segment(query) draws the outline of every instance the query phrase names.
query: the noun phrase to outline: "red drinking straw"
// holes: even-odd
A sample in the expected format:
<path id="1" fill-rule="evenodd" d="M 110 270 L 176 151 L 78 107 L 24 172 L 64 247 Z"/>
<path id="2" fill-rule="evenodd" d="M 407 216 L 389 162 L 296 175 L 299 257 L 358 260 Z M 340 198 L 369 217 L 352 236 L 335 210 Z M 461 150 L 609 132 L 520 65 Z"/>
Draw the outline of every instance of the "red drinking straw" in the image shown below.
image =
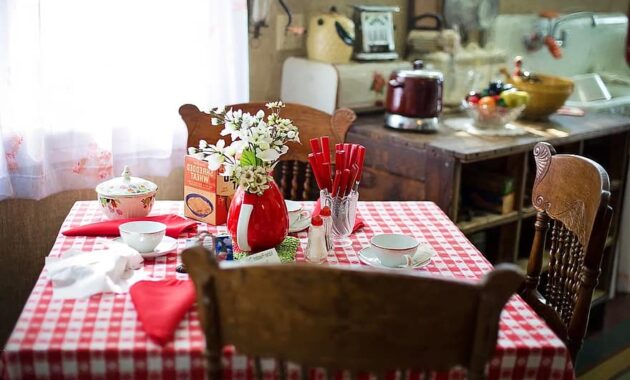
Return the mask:
<path id="1" fill-rule="evenodd" d="M 345 167 L 345 151 L 343 150 L 337 150 L 336 153 L 336 160 L 335 158 L 336 169 L 338 169 L 343 170 Z"/>
<path id="2" fill-rule="evenodd" d="M 323 183 L 321 178 L 321 174 L 319 172 L 314 153 L 310 153 L 309 155 L 308 153 L 308 159 L 312 168 L 315 179 L 317 184 L 320 189 L 323 189 L 322 185 Z"/>
<path id="3" fill-rule="evenodd" d="M 339 189 L 341 177 L 341 170 L 336 170 L 332 188 L 332 194 L 330 194 L 334 197 L 338 195 L 339 193 Z"/>
<path id="4" fill-rule="evenodd" d="M 324 158 L 324 162 L 330 162 L 330 153 L 329 138 L 328 136 L 325 136 L 321 137 L 321 145 L 322 151 Z"/>
<path id="5" fill-rule="evenodd" d="M 331 166 L 330 162 L 326 162 L 322 165 L 323 167 L 323 175 L 324 185 L 328 190 L 330 192 L 332 191 L 331 184 Z"/>
<path id="6" fill-rule="evenodd" d="M 321 152 L 320 142 L 318 138 L 314 138 L 310 139 L 310 145 L 313 153 L 317 153 Z"/>
<path id="7" fill-rule="evenodd" d="M 364 166 L 365 150 L 366 150 L 364 146 L 360 146 L 358 147 L 357 160 L 356 160 L 358 167 L 358 171 L 357 175 L 356 182 L 360 182 L 362 176 L 363 164 Z"/>

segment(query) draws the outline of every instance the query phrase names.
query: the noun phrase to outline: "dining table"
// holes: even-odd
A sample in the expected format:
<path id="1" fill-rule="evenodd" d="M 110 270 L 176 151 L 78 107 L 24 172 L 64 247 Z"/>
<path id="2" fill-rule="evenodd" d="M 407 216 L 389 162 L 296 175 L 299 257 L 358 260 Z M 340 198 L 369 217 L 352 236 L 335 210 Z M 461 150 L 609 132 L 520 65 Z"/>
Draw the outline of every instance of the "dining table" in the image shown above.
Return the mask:
<path id="1" fill-rule="evenodd" d="M 188 311 L 178 326 L 173 340 L 162 346 L 151 340 L 143 331 L 129 293 L 101 293 L 82 299 L 57 299 L 52 297 L 52 286 L 45 268 L 40 275 L 2 352 L 1 373 L 9 379 L 49 378 L 104 379 L 197 379 L 205 376 L 204 359 L 205 339 L 194 307 Z M 399 233 L 409 235 L 431 246 L 435 253 L 428 265 L 412 270 L 438 276 L 476 281 L 493 269 L 492 265 L 435 203 L 416 201 L 412 202 L 358 202 L 357 214 L 365 226 L 350 235 L 352 246 L 336 247 L 323 265 L 346 266 L 371 270 L 358 256 L 360 249 L 369 246 L 371 236 L 381 233 Z M 486 374 L 488 379 L 575 379 L 574 370 L 567 347 L 518 295 L 513 295 L 501 313 L 496 348 L 487 364 Z M 97 201 L 79 201 L 74 204 L 62 225 L 49 257 L 57 257 L 71 249 L 93 251 L 101 248 L 113 237 L 64 236 L 61 232 L 69 228 L 106 220 Z M 194 237 L 196 233 L 184 233 L 178 239 L 178 249 L 166 255 L 144 261 L 144 271 L 153 279 L 188 279 L 188 274 L 176 272 L 187 238 Z M 223 377 L 227 379 L 252 379 L 254 372 L 253 360 L 238 353 L 238 347 L 226 346 L 223 353 Z M 184 201 L 156 201 L 150 215 L 176 214 L 184 216 Z M 465 369 L 456 367 L 447 372 L 432 373 L 433 379 L 465 379 Z M 308 377 L 313 379 L 344 378 L 342 370 L 327 375 L 325 369 L 309 369 Z M 261 366 L 266 379 L 272 379 L 277 370 L 276 360 L 264 359 Z M 304 261 L 307 231 L 292 234 L 301 240 L 295 257 L 297 262 Z M 420 374 L 412 371 L 397 371 L 387 375 L 388 379 L 421 379 Z M 216 226 L 198 223 L 197 232 L 227 233 L 226 225 Z M 289 363 L 287 369 L 290 379 L 301 379 L 300 366 Z M 314 202 L 302 202 L 306 210 L 314 208 Z"/>

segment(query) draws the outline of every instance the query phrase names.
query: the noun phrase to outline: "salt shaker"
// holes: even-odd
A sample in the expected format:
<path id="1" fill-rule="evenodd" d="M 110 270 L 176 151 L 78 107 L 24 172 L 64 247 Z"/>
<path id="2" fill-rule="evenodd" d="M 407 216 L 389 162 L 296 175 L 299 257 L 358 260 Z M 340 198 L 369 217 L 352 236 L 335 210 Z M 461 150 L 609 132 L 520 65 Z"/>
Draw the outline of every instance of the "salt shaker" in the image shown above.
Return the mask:
<path id="1" fill-rule="evenodd" d="M 332 231 L 332 221 L 331 210 L 329 206 L 326 206 L 321 209 L 320 214 L 321 218 L 322 218 L 325 231 L 326 248 L 329 254 L 333 252 L 334 246 Z"/>
<path id="2" fill-rule="evenodd" d="M 311 218 L 311 225 L 308 232 L 308 240 L 305 253 L 306 260 L 312 263 L 322 263 L 326 260 L 327 254 L 326 240 L 325 233 L 325 229 L 322 218 L 318 215 L 316 215 Z"/>

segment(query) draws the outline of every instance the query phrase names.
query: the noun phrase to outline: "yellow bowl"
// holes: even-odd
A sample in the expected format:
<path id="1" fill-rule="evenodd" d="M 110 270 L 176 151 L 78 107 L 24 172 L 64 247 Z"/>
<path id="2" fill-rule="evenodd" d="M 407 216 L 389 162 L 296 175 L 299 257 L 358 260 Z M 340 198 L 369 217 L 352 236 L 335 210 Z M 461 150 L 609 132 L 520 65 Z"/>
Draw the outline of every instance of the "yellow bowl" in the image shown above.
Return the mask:
<path id="1" fill-rule="evenodd" d="M 563 77 L 542 75 L 536 74 L 536 76 L 540 81 L 535 82 L 522 80 L 520 77 L 510 76 L 506 81 L 520 90 L 528 92 L 530 96 L 527 106 L 523 112 L 522 116 L 531 119 L 543 119 L 555 112 L 563 105 L 572 92 L 574 85 L 571 80 Z"/>

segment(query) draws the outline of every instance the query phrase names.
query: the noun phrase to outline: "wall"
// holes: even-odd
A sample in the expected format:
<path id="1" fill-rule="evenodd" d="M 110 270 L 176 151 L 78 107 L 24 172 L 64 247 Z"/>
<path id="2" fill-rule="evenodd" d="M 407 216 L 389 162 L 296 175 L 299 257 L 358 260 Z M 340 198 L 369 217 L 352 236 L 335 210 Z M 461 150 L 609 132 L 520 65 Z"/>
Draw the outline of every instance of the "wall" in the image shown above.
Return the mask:
<path id="1" fill-rule="evenodd" d="M 3 347 L 43 267 L 44 257 L 48 255 L 57 236 L 62 223 L 75 201 L 97 199 L 93 189 L 69 191 L 56 194 L 38 201 L 18 199 L 0 201 L 0 290 L 0 306 L 3 310 L 0 314 L 0 347 Z M 183 168 L 173 171 L 168 178 L 147 178 L 153 180 L 159 187 L 157 198 L 162 200 L 175 199 L 183 199 Z"/>
<path id="2" fill-rule="evenodd" d="M 282 64 L 288 56 L 306 56 L 305 49 L 282 51 L 276 51 L 276 15 L 284 12 L 273 0 L 268 20 L 269 28 L 262 28 L 262 36 L 257 39 L 250 38 L 250 97 L 252 101 L 262 101 L 279 99 L 280 93 Z M 504 13 L 531 13 L 549 9 L 561 12 L 573 12 L 587 10 L 601 12 L 619 12 L 626 13 L 629 8 L 630 0 L 499 0 L 499 12 Z M 396 15 L 396 42 L 398 53 L 402 52 L 406 35 L 407 0 L 370 0 L 354 1 L 342 0 L 338 1 L 330 0 L 313 1 L 293 0 L 288 0 L 287 4 L 294 14 L 304 14 L 306 25 L 311 17 L 327 10 L 334 4 L 340 12 L 351 17 L 351 4 L 365 4 L 396 5 L 401 8 L 401 12 Z M 440 0 L 416 0 L 416 14 L 437 10 Z"/>
<path id="3" fill-rule="evenodd" d="M 281 74 L 282 64 L 288 56 L 306 56 L 305 48 L 297 50 L 276 51 L 276 15 L 284 13 L 276 1 L 272 1 L 268 23 L 270 27 L 261 29 L 262 36 L 257 39 L 249 38 L 250 48 L 249 52 L 250 58 L 250 101 L 262 101 L 279 99 L 280 94 Z M 402 11 L 395 15 L 395 23 L 398 27 L 396 31 L 396 46 L 401 54 L 406 32 L 405 28 L 407 11 L 406 1 L 396 0 L 364 0 L 360 1 L 336 0 L 321 0 L 315 1 L 293 0 L 287 0 L 286 3 L 293 14 L 303 14 L 306 26 L 311 17 L 328 11 L 332 5 L 337 7 L 338 12 L 350 17 L 352 16 L 351 4 L 378 5 L 395 5 L 400 7 Z"/>

